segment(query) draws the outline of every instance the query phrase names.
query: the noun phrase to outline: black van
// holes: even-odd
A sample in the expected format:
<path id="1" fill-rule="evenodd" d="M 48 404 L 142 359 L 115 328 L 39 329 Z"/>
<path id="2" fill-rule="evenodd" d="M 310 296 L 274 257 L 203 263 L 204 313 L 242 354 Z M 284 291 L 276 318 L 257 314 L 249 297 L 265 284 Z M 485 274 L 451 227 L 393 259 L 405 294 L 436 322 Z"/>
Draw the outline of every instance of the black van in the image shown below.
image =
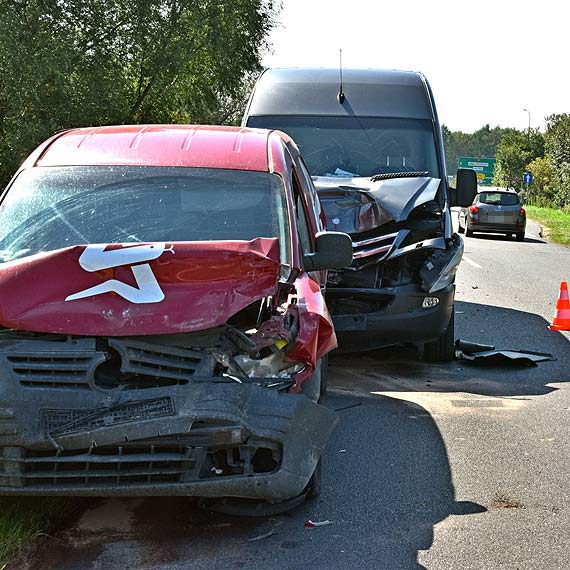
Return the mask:
<path id="1" fill-rule="evenodd" d="M 456 190 L 448 186 L 441 130 L 431 89 L 425 77 L 419 73 L 388 70 L 326 69 L 268 69 L 257 80 L 242 122 L 243 126 L 278 129 L 290 135 L 298 145 L 317 189 L 327 218 L 327 229 L 349 233 L 353 241 L 354 263 L 343 269 L 329 272 L 327 284 L 327 304 L 332 313 L 341 349 L 345 351 L 363 350 L 404 343 L 424 345 L 424 358 L 434 361 L 451 360 L 454 356 L 454 316 L 455 274 L 463 253 L 463 241 L 452 229 L 450 206 L 469 206 L 476 192 L 476 178 L 473 170 L 458 170 Z"/>

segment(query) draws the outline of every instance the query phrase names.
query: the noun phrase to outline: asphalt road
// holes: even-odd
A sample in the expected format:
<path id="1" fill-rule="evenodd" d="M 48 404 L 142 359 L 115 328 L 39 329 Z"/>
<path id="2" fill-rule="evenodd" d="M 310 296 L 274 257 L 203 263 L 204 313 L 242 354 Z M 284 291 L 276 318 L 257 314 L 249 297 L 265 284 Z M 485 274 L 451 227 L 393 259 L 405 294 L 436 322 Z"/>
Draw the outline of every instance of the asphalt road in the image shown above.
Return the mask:
<path id="1" fill-rule="evenodd" d="M 32 570 L 82 570 L 127 569 L 161 570 L 272 569 L 370 569 L 409 570 L 562 569 L 569 568 L 570 520 L 570 334 L 548 331 L 561 280 L 570 280 L 570 250 L 540 240 L 537 226 L 529 223 L 529 237 L 522 243 L 500 237 L 466 238 L 465 258 L 457 277 L 456 327 L 459 338 L 493 344 L 497 347 L 551 352 L 557 359 L 534 368 L 480 368 L 458 361 L 443 365 L 426 365 L 410 350 L 392 349 L 361 355 L 331 357 L 330 391 L 325 404 L 339 411 L 341 422 L 324 454 L 322 496 L 289 513 L 262 520 L 230 517 L 203 512 L 184 499 L 94 501 L 76 522 L 47 540 L 27 563 L 20 561 L 17 567 Z M 303 527 L 308 519 L 333 523 L 315 528 Z"/>

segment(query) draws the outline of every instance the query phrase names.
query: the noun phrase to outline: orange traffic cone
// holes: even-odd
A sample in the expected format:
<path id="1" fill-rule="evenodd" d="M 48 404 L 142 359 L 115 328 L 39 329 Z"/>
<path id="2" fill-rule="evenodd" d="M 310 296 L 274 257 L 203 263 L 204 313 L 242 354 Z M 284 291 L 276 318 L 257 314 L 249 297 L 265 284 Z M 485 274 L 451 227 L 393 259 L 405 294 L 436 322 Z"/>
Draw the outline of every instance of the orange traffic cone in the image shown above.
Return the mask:
<path id="1" fill-rule="evenodd" d="M 556 314 L 552 324 L 548 328 L 551 330 L 557 330 L 570 331 L 570 303 L 567 283 L 563 281 L 560 286 L 560 291 L 556 306 Z"/>

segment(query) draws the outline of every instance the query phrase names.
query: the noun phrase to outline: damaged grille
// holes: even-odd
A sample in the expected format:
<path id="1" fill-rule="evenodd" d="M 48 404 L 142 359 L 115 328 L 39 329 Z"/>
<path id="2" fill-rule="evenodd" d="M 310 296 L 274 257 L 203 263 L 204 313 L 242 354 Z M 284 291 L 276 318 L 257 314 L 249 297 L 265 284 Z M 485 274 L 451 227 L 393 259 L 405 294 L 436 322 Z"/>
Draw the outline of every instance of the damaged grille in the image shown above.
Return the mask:
<path id="1" fill-rule="evenodd" d="M 124 443 L 120 445 L 93 446 L 82 450 L 29 450 L 19 447 L 0 448 L 0 487 L 24 487 L 44 490 L 51 489 L 73 490 L 88 486 L 102 491 L 131 486 L 190 483 L 195 481 L 236 476 L 251 476 L 257 474 L 276 472 L 280 465 L 282 454 L 281 445 L 267 441 L 250 441 L 246 444 L 219 446 L 214 443 L 221 438 L 220 431 L 216 434 L 208 430 L 198 429 L 195 435 L 196 441 L 202 440 L 204 445 L 184 444 L 193 439 L 193 431 L 183 434 Z M 240 433 L 240 428 L 236 426 L 227 427 L 224 436 Z"/>
<path id="2" fill-rule="evenodd" d="M 353 241 L 353 256 L 356 266 L 360 265 L 364 260 L 368 262 L 367 258 L 374 257 L 375 260 L 380 260 L 384 259 L 392 248 L 399 232 L 394 233 L 363 239 L 359 241 Z"/>
<path id="3" fill-rule="evenodd" d="M 141 421 L 174 415 L 174 406 L 171 398 L 166 397 L 137 402 L 131 402 L 114 406 L 106 409 L 88 410 L 44 410 L 42 414 L 42 422 L 45 433 L 54 437 L 106 427 L 137 421 Z"/>
<path id="4" fill-rule="evenodd" d="M 95 387 L 102 389 L 137 389 L 184 384 L 195 377 L 213 375 L 215 364 L 213 356 L 204 352 L 178 347 L 162 345 L 129 338 L 103 340 L 68 338 L 58 340 L 44 340 L 24 339 L 11 343 L 0 356 L 4 362 L 4 368 L 23 386 L 30 388 L 45 388 L 88 389 Z"/>

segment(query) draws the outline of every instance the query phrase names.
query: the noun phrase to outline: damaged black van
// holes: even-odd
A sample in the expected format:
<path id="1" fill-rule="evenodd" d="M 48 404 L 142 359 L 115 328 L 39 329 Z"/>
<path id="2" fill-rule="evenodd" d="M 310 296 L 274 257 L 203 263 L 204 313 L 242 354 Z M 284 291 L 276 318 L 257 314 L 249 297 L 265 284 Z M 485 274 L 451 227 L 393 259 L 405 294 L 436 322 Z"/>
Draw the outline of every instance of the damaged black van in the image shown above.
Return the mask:
<path id="1" fill-rule="evenodd" d="M 463 253 L 463 240 L 452 229 L 450 206 L 468 206 L 476 193 L 476 177 L 474 171 L 460 169 L 457 173 L 457 188 L 448 187 L 442 138 L 432 91 L 422 73 L 387 70 L 331 69 L 268 69 L 260 76 L 252 93 L 242 122 L 243 126 L 277 129 L 290 135 L 298 144 L 319 194 L 329 229 L 349 233 L 353 242 L 353 263 L 344 269 L 328 272 L 327 303 L 332 314 L 340 346 L 343 351 L 358 351 L 399 344 L 415 344 L 423 348 L 425 359 L 432 361 L 446 361 L 454 358 L 454 319 L 455 275 Z"/>

